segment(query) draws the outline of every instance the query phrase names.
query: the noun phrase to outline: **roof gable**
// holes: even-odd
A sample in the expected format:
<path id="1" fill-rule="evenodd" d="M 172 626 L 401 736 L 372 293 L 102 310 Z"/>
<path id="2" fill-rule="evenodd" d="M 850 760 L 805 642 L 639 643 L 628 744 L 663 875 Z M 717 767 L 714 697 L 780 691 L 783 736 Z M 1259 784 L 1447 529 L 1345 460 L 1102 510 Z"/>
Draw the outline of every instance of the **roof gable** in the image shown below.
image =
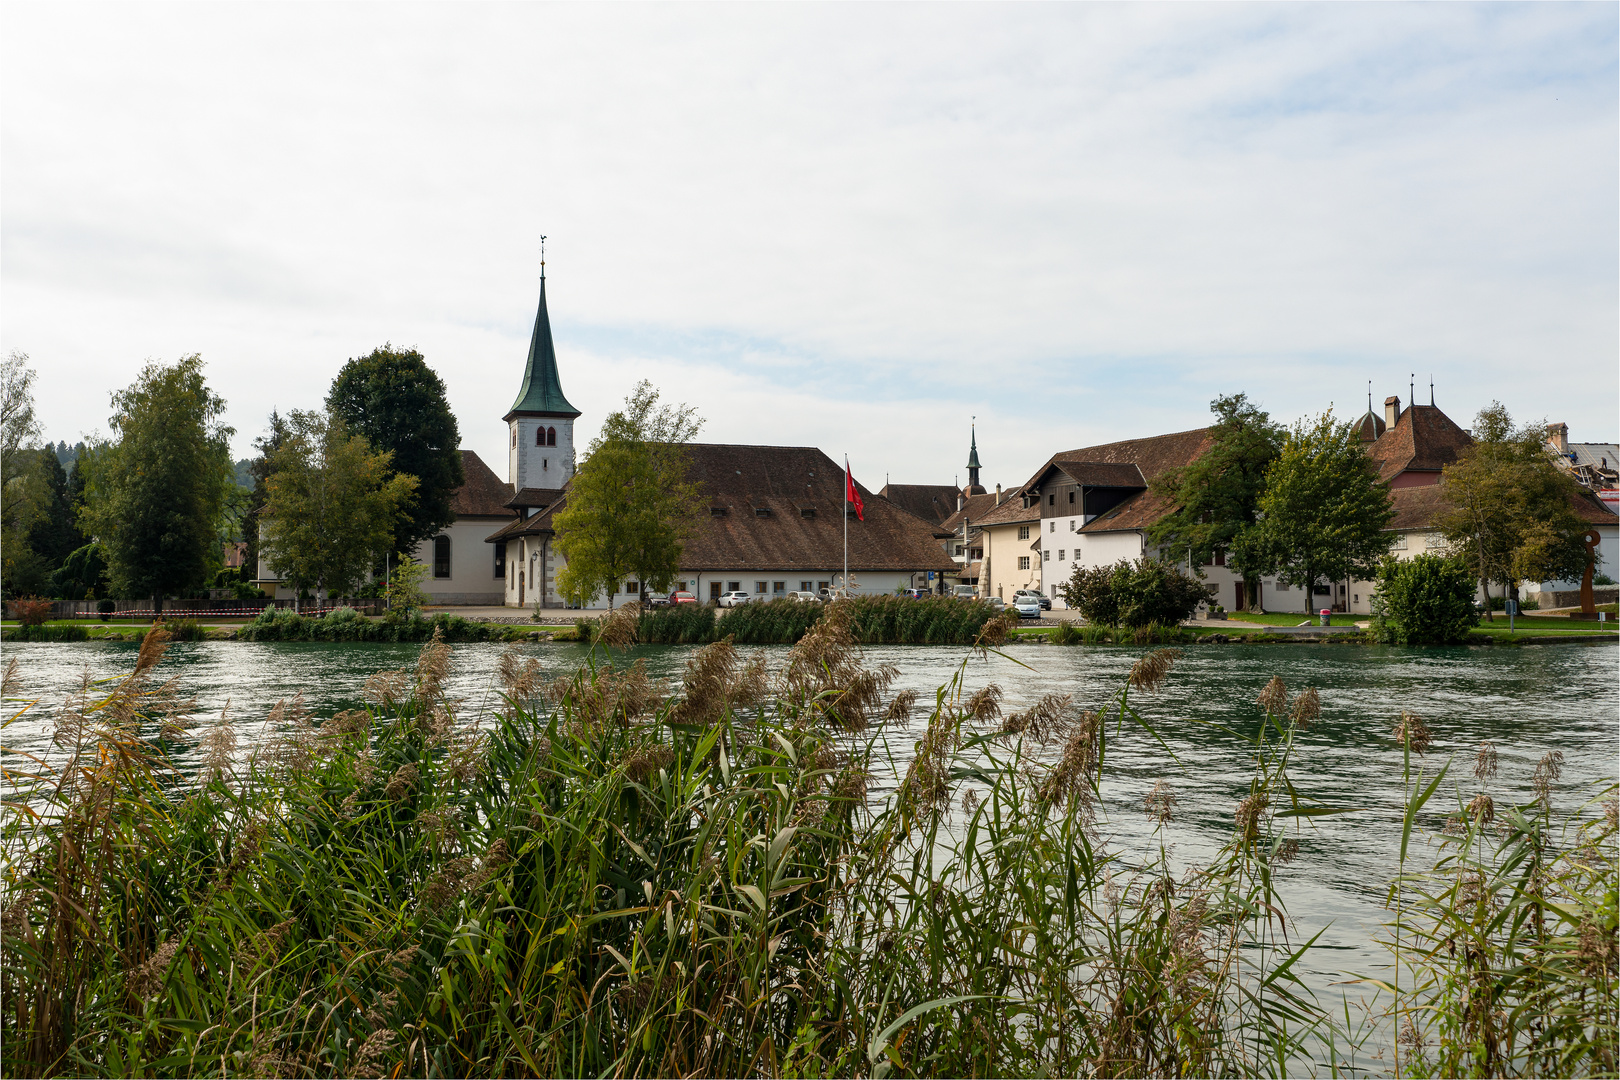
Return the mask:
<path id="1" fill-rule="evenodd" d="M 1413 405 L 1400 414 L 1393 426 L 1368 447 L 1368 453 L 1379 466 L 1379 478 L 1387 483 L 1405 471 L 1439 472 L 1444 466 L 1455 463 L 1466 448 L 1472 444 L 1472 438 L 1435 405 Z"/>
<path id="2" fill-rule="evenodd" d="M 513 516 L 513 511 L 506 505 L 512 494 L 511 488 L 496 476 L 474 451 L 461 449 L 465 482 L 451 493 L 451 509 L 457 517 L 496 517 L 507 518 Z"/>

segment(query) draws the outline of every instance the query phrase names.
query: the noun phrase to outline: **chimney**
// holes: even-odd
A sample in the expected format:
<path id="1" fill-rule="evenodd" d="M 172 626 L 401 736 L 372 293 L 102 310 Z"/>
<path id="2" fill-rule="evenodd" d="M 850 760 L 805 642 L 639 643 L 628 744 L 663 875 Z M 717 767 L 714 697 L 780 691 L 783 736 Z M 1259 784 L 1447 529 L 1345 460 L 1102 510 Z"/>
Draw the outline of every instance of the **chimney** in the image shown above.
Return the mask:
<path id="1" fill-rule="evenodd" d="M 963 496 L 959 490 L 957 497 L 957 511 L 960 512 L 963 507 Z"/>
<path id="2" fill-rule="evenodd" d="M 1385 404 L 1385 420 L 1387 429 L 1393 429 L 1401 414 L 1401 402 L 1399 396 L 1391 396 L 1386 398 Z"/>
<path id="3" fill-rule="evenodd" d="M 995 505 L 999 506 L 1002 499 L 1002 486 L 998 483 L 996 487 L 996 494 Z"/>
<path id="4" fill-rule="evenodd" d="M 1548 444 L 1560 454 L 1568 454 L 1568 428 L 1567 423 L 1547 424 Z"/>

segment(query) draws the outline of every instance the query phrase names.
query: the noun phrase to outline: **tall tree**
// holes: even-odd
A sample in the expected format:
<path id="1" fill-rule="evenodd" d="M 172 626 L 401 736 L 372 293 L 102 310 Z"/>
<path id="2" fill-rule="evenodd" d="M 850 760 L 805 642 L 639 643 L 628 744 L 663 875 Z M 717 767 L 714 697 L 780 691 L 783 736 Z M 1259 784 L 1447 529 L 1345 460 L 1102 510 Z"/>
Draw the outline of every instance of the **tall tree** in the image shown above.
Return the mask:
<path id="1" fill-rule="evenodd" d="M 98 538 L 115 595 L 125 597 L 153 597 L 154 611 L 161 612 L 165 594 L 179 594 L 200 588 L 219 559 L 218 530 L 227 486 L 231 483 L 230 437 L 235 430 L 222 422 L 226 402 L 207 388 L 200 356 L 190 355 L 171 365 L 149 362 L 133 385 L 112 395 L 114 412 L 110 422 L 118 441 L 93 448 L 84 460 L 90 461 L 86 493 L 85 530 Z"/>
<path id="2" fill-rule="evenodd" d="M 643 379 L 626 399 L 625 408 L 609 415 L 569 487 L 566 508 L 555 516 L 557 544 L 566 562 L 556 584 L 562 596 L 583 605 L 600 592 L 607 592 L 611 608 L 618 581 L 633 574 L 643 589 L 666 590 L 678 572 L 680 556 L 704 503 L 697 484 L 689 480 L 690 461 L 684 447 L 703 425 L 690 405 L 659 405 L 660 392 Z"/>
<path id="3" fill-rule="evenodd" d="M 1162 473 L 1150 482 L 1150 489 L 1173 502 L 1178 509 L 1148 530 L 1148 540 L 1176 557 L 1187 556 L 1194 568 L 1210 563 L 1218 551 L 1227 553 L 1227 565 L 1243 577 L 1246 597 L 1257 598 L 1265 561 L 1256 535 L 1259 501 L 1265 486 L 1266 471 L 1279 454 L 1286 432 L 1243 394 L 1217 397 L 1210 406 L 1217 419 L 1210 429 L 1211 445 L 1207 451 L 1189 465 Z"/>
<path id="4" fill-rule="evenodd" d="M 286 420 L 287 434 L 279 448 L 271 452 L 262 540 L 269 566 L 295 590 L 312 589 L 317 595 L 348 594 L 387 551 L 393 539 L 396 520 L 417 484 L 415 478 L 392 471 L 389 451 L 375 451 L 364 437 L 352 432 L 334 415 L 294 410 Z"/>
<path id="5" fill-rule="evenodd" d="M 268 482 L 275 453 L 283 447 L 290 436 L 290 430 L 285 419 L 274 409 L 269 418 L 265 433 L 254 440 L 253 445 L 258 454 L 248 462 L 248 471 L 252 481 L 251 493 L 242 509 L 242 534 L 246 547 L 244 558 L 245 580 L 257 575 L 260 550 L 261 514 L 268 498 Z"/>
<path id="6" fill-rule="evenodd" d="M 465 482 L 457 422 L 447 402 L 444 384 L 416 349 L 396 350 L 387 343 L 366 356 L 348 361 L 335 379 L 327 397 L 327 408 L 353 433 L 363 436 L 374 449 L 391 452 L 393 471 L 418 478 L 414 496 L 396 526 L 391 550 L 409 552 L 421 541 L 434 536 L 453 521 L 451 494 Z"/>
<path id="7" fill-rule="evenodd" d="M 42 483 L 42 513 L 29 530 L 28 544 L 51 572 L 60 567 L 69 554 L 84 544 L 86 539 L 78 528 L 69 475 L 63 468 L 53 447 L 47 446 L 39 451 L 37 474 Z"/>
<path id="8" fill-rule="evenodd" d="M 1442 488 L 1450 508 L 1436 522 L 1455 554 L 1464 561 L 1487 597 L 1492 584 L 1501 584 L 1506 592 L 1522 580 L 1579 580 L 1589 559 L 1581 537 L 1587 528 L 1573 510 L 1573 501 L 1584 496 L 1575 481 L 1550 461 L 1545 445 L 1545 425 L 1516 428 L 1507 409 L 1495 401 L 1475 417 L 1472 442 L 1455 463 L 1442 469 Z"/>
<path id="9" fill-rule="evenodd" d="M 0 580 L 8 597 L 41 591 L 45 578 L 46 566 L 27 541 L 34 524 L 44 515 L 48 503 L 44 478 L 41 474 L 38 455 L 32 450 L 41 433 L 34 414 L 32 387 L 35 375 L 26 353 L 14 350 L 0 364 Z"/>
<path id="10" fill-rule="evenodd" d="M 1393 517 L 1387 486 L 1378 479 L 1376 465 L 1365 452 L 1355 425 L 1335 422 L 1329 410 L 1313 422 L 1299 421 L 1291 430 L 1266 475 L 1266 487 L 1258 502 L 1259 525 L 1248 557 L 1264 572 L 1275 572 L 1281 581 L 1304 588 L 1306 613 L 1312 609 L 1312 588 L 1320 581 L 1334 582 L 1352 577 L 1372 580 L 1382 557 L 1388 553 L 1391 538 L 1383 531 Z"/>

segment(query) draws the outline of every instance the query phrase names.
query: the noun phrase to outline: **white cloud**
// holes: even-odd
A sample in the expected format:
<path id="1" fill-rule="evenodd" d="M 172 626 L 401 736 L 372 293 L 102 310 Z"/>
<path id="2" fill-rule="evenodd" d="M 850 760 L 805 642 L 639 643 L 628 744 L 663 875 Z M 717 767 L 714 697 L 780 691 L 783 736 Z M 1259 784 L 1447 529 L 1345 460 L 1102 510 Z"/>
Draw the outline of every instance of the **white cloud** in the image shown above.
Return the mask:
<path id="1" fill-rule="evenodd" d="M 1598 6 L 758 6 L 11 6 L 0 46 L 0 275 L 4 347 L 29 350 L 40 369 L 40 412 L 53 438 L 105 425 L 106 392 L 129 381 L 144 358 L 202 351 L 246 444 L 270 408 L 314 405 L 341 361 L 387 340 L 420 346 L 446 379 L 468 444 L 498 464 L 533 310 L 538 234 L 549 233 L 552 311 L 566 387 L 589 427 L 644 374 L 703 408 L 711 439 L 810 442 L 910 482 L 947 481 L 961 468 L 968 415 L 978 413 L 988 479 L 1017 484 L 1053 449 L 1201 424 L 1212 395 L 1245 388 L 1285 419 L 1327 405 L 1359 412 L 1370 377 L 1377 400 L 1434 371 L 1441 403 L 1462 423 L 1494 397 L 1525 418 L 1546 414 L 1595 439 L 1616 431 L 1616 9 Z"/>

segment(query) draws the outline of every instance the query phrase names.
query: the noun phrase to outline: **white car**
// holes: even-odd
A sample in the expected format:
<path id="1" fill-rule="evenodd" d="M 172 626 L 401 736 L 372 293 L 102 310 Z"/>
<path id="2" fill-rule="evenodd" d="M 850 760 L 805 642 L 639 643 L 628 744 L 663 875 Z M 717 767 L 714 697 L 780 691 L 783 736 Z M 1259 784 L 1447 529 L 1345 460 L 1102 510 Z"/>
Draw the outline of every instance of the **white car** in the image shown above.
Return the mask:
<path id="1" fill-rule="evenodd" d="M 718 601 L 718 605 L 723 608 L 728 608 L 740 606 L 751 601 L 751 594 L 742 591 L 723 592 Z"/>
<path id="2" fill-rule="evenodd" d="M 1042 611 L 1042 607 L 1038 596 L 1027 594 L 1016 595 L 1012 605 L 1020 619 L 1040 619 Z"/>
<path id="3" fill-rule="evenodd" d="M 802 602 L 821 602 L 819 596 L 815 593 L 802 591 L 788 592 L 785 597 L 787 599 Z"/>

